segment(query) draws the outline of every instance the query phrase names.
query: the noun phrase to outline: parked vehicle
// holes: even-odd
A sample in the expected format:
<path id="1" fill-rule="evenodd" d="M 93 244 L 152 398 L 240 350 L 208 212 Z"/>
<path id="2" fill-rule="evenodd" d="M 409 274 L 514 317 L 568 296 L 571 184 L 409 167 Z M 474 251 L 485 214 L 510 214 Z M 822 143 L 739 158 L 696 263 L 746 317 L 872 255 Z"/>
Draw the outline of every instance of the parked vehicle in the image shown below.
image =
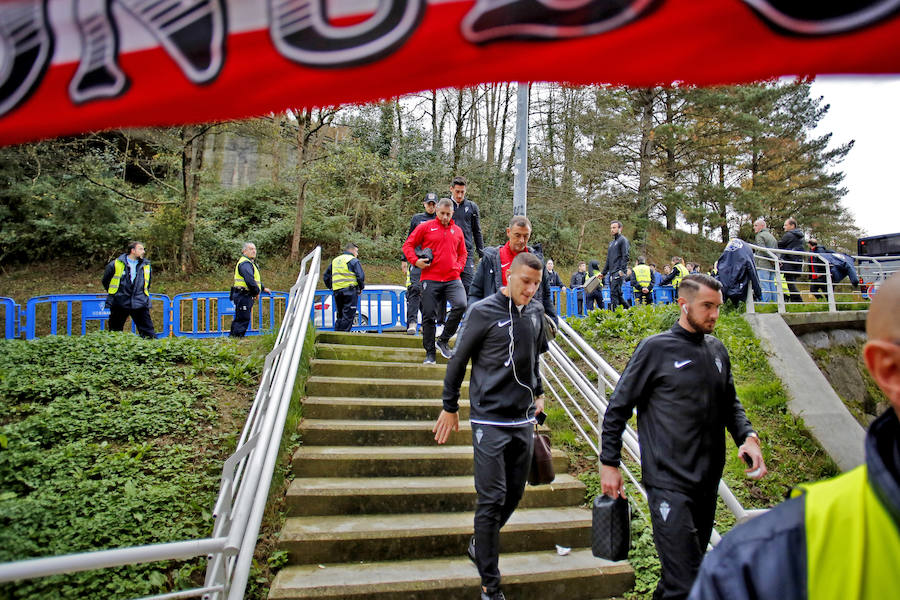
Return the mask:
<path id="1" fill-rule="evenodd" d="M 900 233 L 863 237 L 857 240 L 858 260 L 858 266 L 857 270 L 860 280 L 860 286 L 865 296 L 873 295 L 876 291 L 881 282 L 900 270 Z"/>
<path id="2" fill-rule="evenodd" d="M 361 294 L 354 326 L 366 326 L 390 328 L 401 327 L 406 328 L 401 323 L 404 319 L 399 316 L 405 314 L 405 288 L 399 285 L 383 284 L 368 284 Z M 314 321 L 316 327 L 322 329 L 329 329 L 334 327 L 334 300 L 330 290 L 317 290 L 313 307 Z"/>

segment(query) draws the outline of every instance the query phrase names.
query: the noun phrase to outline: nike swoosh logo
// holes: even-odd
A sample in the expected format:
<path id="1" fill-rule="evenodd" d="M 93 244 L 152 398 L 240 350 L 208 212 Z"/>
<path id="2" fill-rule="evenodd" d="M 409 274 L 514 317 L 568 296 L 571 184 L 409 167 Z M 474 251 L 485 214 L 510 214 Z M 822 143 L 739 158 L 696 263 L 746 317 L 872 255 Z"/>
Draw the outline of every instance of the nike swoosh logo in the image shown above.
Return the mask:
<path id="1" fill-rule="evenodd" d="M 692 362 L 692 360 L 688 359 L 689 360 L 679 361 L 675 361 L 674 364 L 675 368 L 679 369 L 683 367 Z"/>
<path id="2" fill-rule="evenodd" d="M 497 323 L 498 328 L 499 327 L 503 327 L 511 323 L 511 318 L 510 320 L 502 321 Z"/>
<path id="3" fill-rule="evenodd" d="M 428 230 L 430 231 L 436 231 L 439 229 L 435 228 L 431 228 L 431 229 Z"/>

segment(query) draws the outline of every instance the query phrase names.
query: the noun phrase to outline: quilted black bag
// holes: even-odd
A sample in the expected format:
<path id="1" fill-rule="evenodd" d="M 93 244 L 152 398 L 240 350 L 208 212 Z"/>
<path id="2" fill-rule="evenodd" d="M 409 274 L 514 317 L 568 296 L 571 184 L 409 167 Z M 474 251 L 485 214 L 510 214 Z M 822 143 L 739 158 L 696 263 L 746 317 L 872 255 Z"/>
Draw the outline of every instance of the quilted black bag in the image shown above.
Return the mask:
<path id="1" fill-rule="evenodd" d="M 630 506 L 627 500 L 621 497 L 614 499 L 604 494 L 595 497 L 592 507 L 592 552 L 593 556 L 613 561 L 625 560 L 631 547 Z"/>

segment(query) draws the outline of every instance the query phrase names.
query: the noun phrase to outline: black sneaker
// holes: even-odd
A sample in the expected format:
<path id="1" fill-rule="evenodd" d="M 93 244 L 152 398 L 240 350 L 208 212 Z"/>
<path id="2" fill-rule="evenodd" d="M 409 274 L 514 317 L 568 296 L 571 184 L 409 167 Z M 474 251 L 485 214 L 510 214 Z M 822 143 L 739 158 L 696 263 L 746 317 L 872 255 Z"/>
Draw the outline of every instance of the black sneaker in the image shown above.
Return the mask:
<path id="1" fill-rule="evenodd" d="M 423 364 L 430 365 L 436 364 L 436 360 L 435 355 L 432 351 L 432 353 L 427 353 L 426 356 L 425 361 L 424 359 Z"/>
<path id="2" fill-rule="evenodd" d="M 436 340 L 436 346 L 437 348 L 445 359 L 450 359 L 453 354 L 453 350 L 449 347 L 448 342 L 440 339 Z"/>
<path id="3" fill-rule="evenodd" d="M 484 590 L 481 591 L 480 600 L 506 600 L 505 596 L 501 590 L 497 588 L 497 590 L 485 592 Z"/>
<path id="4" fill-rule="evenodd" d="M 475 537 L 476 536 L 472 535 L 469 541 L 466 552 L 468 557 L 471 561 L 477 565 L 476 561 L 475 548 Z"/>

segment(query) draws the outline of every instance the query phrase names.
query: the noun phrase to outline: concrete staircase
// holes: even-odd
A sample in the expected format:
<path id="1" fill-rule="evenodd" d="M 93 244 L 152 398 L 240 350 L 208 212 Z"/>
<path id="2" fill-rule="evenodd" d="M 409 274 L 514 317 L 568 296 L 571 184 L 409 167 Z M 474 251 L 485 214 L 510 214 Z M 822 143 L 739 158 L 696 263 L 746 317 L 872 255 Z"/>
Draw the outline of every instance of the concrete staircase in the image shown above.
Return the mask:
<path id="1" fill-rule="evenodd" d="M 269 599 L 347 598 L 357 600 L 478 598 L 478 572 L 464 553 L 472 531 L 475 497 L 470 427 L 468 421 L 468 381 L 462 387 L 461 428 L 443 447 L 434 442 L 431 428 L 439 411 L 445 362 L 438 353 L 439 365 L 424 366 L 421 338 L 399 334 L 319 333 L 300 426 L 304 445 L 293 456 L 294 479 L 287 494 L 287 519 L 277 545 L 289 553 L 289 565 L 279 572 L 270 589 Z M 616 597 L 633 587 L 634 575 L 630 565 L 595 559 L 590 552 L 591 513 L 584 507 L 584 484 L 566 473 L 569 460 L 560 450 L 553 450 L 557 477 L 552 485 L 528 487 L 519 508 L 501 532 L 501 570 L 504 590 L 509 600 L 583 600 Z M 573 548 L 569 555 L 558 556 L 555 545 Z"/>

